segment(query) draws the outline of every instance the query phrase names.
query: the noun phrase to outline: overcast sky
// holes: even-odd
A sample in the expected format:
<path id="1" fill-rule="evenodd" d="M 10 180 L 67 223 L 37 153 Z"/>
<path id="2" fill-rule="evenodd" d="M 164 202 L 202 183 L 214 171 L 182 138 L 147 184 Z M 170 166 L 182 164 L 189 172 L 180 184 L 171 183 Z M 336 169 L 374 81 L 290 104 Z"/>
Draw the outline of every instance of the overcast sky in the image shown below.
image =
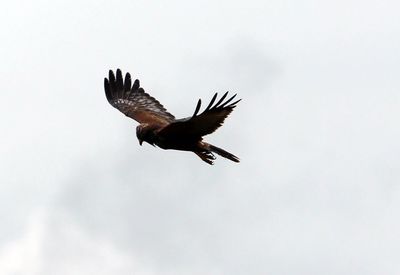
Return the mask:
<path id="1" fill-rule="evenodd" d="M 27 1 L 9 1 L 3 5 L 0 18 L 0 61 L 2 90 L 0 94 L 0 275 L 163 274 L 275 274 L 400 274 L 400 119 L 400 2 L 383 0 L 295 1 Z M 136 123 L 109 106 L 104 95 L 103 80 L 109 69 L 117 69 L 129 72 L 177 118 L 192 115 L 198 98 L 209 101 L 214 92 L 234 91 L 243 99 L 221 128 L 206 140 L 241 157 L 239 165 L 219 157 L 214 166 L 207 165 L 192 153 L 160 150 L 147 145 L 139 146 L 135 133 Z"/>

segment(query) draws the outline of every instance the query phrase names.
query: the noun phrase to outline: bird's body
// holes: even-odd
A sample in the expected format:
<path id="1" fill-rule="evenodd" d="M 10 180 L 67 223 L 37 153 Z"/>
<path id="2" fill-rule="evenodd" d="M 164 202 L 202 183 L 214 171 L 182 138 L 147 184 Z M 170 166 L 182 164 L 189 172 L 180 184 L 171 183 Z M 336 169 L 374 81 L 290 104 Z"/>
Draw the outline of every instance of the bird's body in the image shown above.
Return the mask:
<path id="1" fill-rule="evenodd" d="M 131 86 L 131 78 L 128 72 L 123 80 L 121 71 L 118 69 L 115 77 L 114 73 L 110 70 L 109 75 L 109 79 L 105 78 L 105 88 L 106 96 L 110 104 L 122 112 L 127 116 L 132 118 L 140 123 L 136 129 L 136 134 L 141 146 L 143 141 L 152 145 L 165 149 L 169 149 L 187 151 L 191 151 L 197 154 L 201 159 L 209 164 L 213 164 L 214 157 L 213 152 L 218 154 L 235 162 L 240 162 L 237 157 L 217 147 L 203 141 L 202 137 L 213 132 L 222 125 L 225 118 L 231 113 L 233 109 L 240 100 L 230 103 L 234 99 L 236 94 L 224 102 L 228 92 L 223 95 L 215 105 L 214 103 L 218 95 L 216 93 L 207 108 L 202 113 L 198 115 L 201 105 L 201 100 L 199 100 L 193 116 L 182 119 L 177 119 L 171 114 L 155 99 L 148 94 L 140 87 L 139 80 L 136 80 Z"/>

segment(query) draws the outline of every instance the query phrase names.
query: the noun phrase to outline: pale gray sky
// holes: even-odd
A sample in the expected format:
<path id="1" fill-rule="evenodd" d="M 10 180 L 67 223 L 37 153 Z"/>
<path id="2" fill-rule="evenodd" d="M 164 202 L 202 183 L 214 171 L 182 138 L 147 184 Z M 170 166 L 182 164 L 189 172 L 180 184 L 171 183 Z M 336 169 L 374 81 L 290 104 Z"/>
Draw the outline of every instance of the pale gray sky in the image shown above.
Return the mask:
<path id="1" fill-rule="evenodd" d="M 10 1 L 3 6 L 0 18 L 1 59 L 0 128 L 0 274 L 67 275 L 102 274 L 213 274 L 400 274 L 400 212 L 400 26 L 398 1 L 191 1 L 42 1 Z M 208 102 L 214 92 L 233 91 L 243 99 L 222 128 L 206 139 L 239 156 L 242 160 L 239 165 L 219 157 L 212 168 L 193 154 L 156 149 L 145 145 L 140 147 L 135 135 L 136 122 L 127 118 L 109 105 L 104 97 L 103 80 L 109 70 L 117 67 L 140 79 L 142 86 L 178 117 L 191 115 L 199 97 Z"/>

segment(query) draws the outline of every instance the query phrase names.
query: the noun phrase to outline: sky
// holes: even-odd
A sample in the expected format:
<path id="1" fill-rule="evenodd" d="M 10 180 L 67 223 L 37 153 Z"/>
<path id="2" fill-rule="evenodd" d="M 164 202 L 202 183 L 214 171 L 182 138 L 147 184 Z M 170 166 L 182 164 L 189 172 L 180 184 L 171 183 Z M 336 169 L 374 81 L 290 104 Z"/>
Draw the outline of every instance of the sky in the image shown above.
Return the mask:
<path id="1" fill-rule="evenodd" d="M 398 1 L 314 1 L 107 1 L 21 1 L 5 2 L 0 15 L 0 61 L 2 90 L 0 97 L 0 274 L 11 275 L 121 274 L 156 275 L 169 274 L 278 274 L 399 274 L 400 230 L 400 77 L 400 26 Z M 142 87 L 178 118 L 192 115 L 199 97 L 207 103 L 215 92 L 235 92 L 242 100 L 220 129 L 205 140 L 239 156 L 240 164 L 218 157 L 214 166 L 205 165 L 194 153 L 161 150 L 147 145 L 139 146 L 135 133 L 136 123 L 110 106 L 104 95 L 103 80 L 109 69 L 118 69 L 140 79 Z"/>

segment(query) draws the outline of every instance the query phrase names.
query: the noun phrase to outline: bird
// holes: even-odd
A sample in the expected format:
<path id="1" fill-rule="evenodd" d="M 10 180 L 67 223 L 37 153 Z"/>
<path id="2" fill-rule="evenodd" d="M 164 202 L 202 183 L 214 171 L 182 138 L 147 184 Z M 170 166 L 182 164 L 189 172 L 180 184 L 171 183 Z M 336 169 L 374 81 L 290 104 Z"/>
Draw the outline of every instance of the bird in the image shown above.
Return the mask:
<path id="1" fill-rule="evenodd" d="M 240 162 L 238 157 L 218 147 L 204 141 L 202 137 L 212 133 L 218 129 L 223 123 L 226 118 L 233 110 L 241 99 L 234 101 L 236 94 L 230 97 L 226 100 L 229 92 L 224 93 L 215 104 L 219 93 L 215 93 L 210 102 L 203 112 L 199 113 L 201 106 L 201 99 L 198 100 L 195 110 L 192 116 L 180 119 L 176 119 L 158 100 L 146 93 L 140 85 L 140 81 L 137 79 L 132 83 L 132 79 L 129 72 L 123 77 L 121 70 L 117 68 L 115 76 L 113 71 L 109 70 L 108 78 L 104 77 L 104 85 L 106 98 L 111 105 L 127 116 L 140 123 L 136 128 L 136 135 L 140 145 L 144 142 L 159 148 L 194 152 L 202 160 L 208 164 L 213 165 L 216 158 L 214 154 L 215 153 L 234 162 Z"/>

